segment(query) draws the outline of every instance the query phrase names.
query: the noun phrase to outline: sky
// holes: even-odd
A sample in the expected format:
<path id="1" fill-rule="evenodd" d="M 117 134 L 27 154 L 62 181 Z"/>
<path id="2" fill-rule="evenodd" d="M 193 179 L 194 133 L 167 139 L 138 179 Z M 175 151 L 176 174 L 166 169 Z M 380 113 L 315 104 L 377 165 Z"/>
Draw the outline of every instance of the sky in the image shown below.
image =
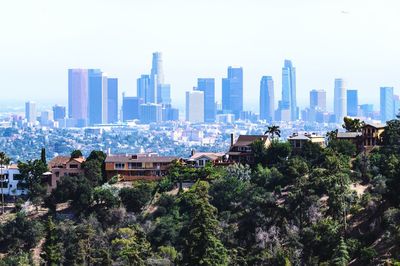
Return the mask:
<path id="1" fill-rule="evenodd" d="M 259 85 L 262 75 L 272 75 L 275 82 L 275 101 L 281 99 L 281 68 L 285 59 L 291 59 L 296 68 L 298 104 L 302 107 L 309 105 L 309 91 L 313 89 L 326 89 L 328 98 L 328 107 L 332 107 L 334 78 L 345 78 L 348 88 L 359 90 L 359 103 L 372 103 L 379 109 L 379 86 L 395 86 L 395 93 L 400 94 L 400 1 L 394 0 L 179 0 L 0 0 L 0 104 L 32 100 L 44 104 L 67 104 L 67 68 L 100 68 L 110 76 L 119 78 L 120 92 L 125 91 L 127 95 L 136 95 L 136 79 L 142 74 L 150 72 L 152 52 L 159 51 L 163 53 L 165 81 L 171 84 L 173 104 L 184 107 L 185 91 L 191 90 L 199 77 L 212 77 L 216 79 L 216 99 L 221 100 L 221 78 L 226 77 L 227 66 L 242 66 L 244 70 L 244 109 L 258 111 Z"/>

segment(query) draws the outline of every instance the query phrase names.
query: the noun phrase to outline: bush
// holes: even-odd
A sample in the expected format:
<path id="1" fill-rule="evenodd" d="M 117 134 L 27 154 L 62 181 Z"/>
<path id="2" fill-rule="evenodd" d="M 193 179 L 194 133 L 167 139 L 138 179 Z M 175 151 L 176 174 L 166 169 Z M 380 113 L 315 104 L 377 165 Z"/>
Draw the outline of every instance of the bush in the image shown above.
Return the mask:
<path id="1" fill-rule="evenodd" d="M 377 256 L 377 252 L 373 248 L 369 247 L 365 247 L 361 249 L 360 254 L 360 260 L 363 264 L 367 264 L 371 263 L 373 259 Z"/>

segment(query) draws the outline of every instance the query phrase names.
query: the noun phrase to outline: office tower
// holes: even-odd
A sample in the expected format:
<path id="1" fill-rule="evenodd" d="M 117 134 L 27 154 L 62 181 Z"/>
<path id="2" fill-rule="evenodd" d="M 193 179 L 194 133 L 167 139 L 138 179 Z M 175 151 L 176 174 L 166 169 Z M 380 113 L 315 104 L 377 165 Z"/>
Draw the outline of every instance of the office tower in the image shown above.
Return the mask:
<path id="1" fill-rule="evenodd" d="M 373 104 L 362 104 L 361 106 L 360 104 L 361 115 L 364 117 L 368 118 L 372 118 L 373 116 L 374 111 L 373 108 Z"/>
<path id="2" fill-rule="evenodd" d="M 37 120 L 37 114 L 36 107 L 36 103 L 31 101 L 29 101 L 25 103 L 25 118 L 26 118 L 28 123 L 35 123 Z"/>
<path id="3" fill-rule="evenodd" d="M 160 104 L 164 105 L 171 104 L 171 97 L 170 92 L 171 94 L 171 89 L 169 84 L 161 84 L 159 85 L 158 86 L 158 90 L 157 94 L 158 98 L 157 99 L 157 103 Z"/>
<path id="4" fill-rule="evenodd" d="M 356 90 L 347 90 L 347 115 L 353 117 L 358 116 L 358 91 Z"/>
<path id="5" fill-rule="evenodd" d="M 54 114 L 52 110 L 45 110 L 47 111 L 42 111 L 41 114 L 40 118 L 40 122 L 42 126 L 49 126 L 54 120 Z"/>
<path id="6" fill-rule="evenodd" d="M 86 124 L 88 117 L 88 69 L 69 69 L 68 72 L 68 117 L 77 121 L 81 121 L 82 124 Z"/>
<path id="7" fill-rule="evenodd" d="M 122 120 L 125 122 L 134 120 L 140 118 L 139 110 L 139 106 L 144 103 L 143 99 L 138 97 L 127 97 L 123 94 L 122 109 Z"/>
<path id="8" fill-rule="evenodd" d="M 162 63 L 162 53 L 160 52 L 155 52 L 154 54 L 153 52 L 152 65 L 150 79 L 150 88 L 147 95 L 148 101 L 146 102 L 156 103 L 158 98 L 157 94 L 158 88 L 160 84 L 164 84 L 164 77 Z"/>
<path id="9" fill-rule="evenodd" d="M 105 91 L 107 90 L 107 85 L 105 79 L 101 70 L 97 69 L 88 69 L 88 89 L 89 95 L 88 112 L 89 124 L 91 125 L 100 124 L 104 123 L 105 114 L 105 103 L 104 99 L 107 99 Z"/>
<path id="10" fill-rule="evenodd" d="M 326 91 L 322 90 L 314 90 L 310 91 L 310 109 L 315 110 L 322 111 L 326 111 Z"/>
<path id="11" fill-rule="evenodd" d="M 227 78 L 222 78 L 222 108 L 224 113 L 232 113 L 235 115 L 235 119 L 238 119 L 241 111 L 243 111 L 243 68 L 234 68 L 230 66 L 228 69 Z"/>
<path id="12" fill-rule="evenodd" d="M 290 113 L 291 119 L 292 121 L 297 120 L 299 115 L 299 111 L 297 106 L 296 95 L 296 71 L 295 67 L 293 67 L 292 63 L 289 59 L 284 61 L 284 66 L 282 69 L 282 102 L 283 102 L 282 106 L 289 106 Z"/>
<path id="13" fill-rule="evenodd" d="M 116 78 L 108 78 L 107 81 L 107 96 L 108 100 L 107 105 L 107 123 L 114 123 L 118 122 L 118 79 Z"/>
<path id="14" fill-rule="evenodd" d="M 195 91 L 187 91 L 186 94 L 186 120 L 192 123 L 203 123 L 204 121 L 204 93 L 201 91 L 193 90 Z"/>
<path id="15" fill-rule="evenodd" d="M 147 104 L 142 104 L 139 106 L 140 122 L 146 124 L 153 123 L 157 123 L 162 121 L 162 105 L 158 104 L 150 103 L 145 103 Z"/>
<path id="16" fill-rule="evenodd" d="M 380 90 L 380 117 L 382 122 L 385 123 L 385 122 L 393 119 L 394 117 L 394 105 L 393 107 L 394 102 L 393 87 L 381 87 Z"/>
<path id="17" fill-rule="evenodd" d="M 179 109 L 175 108 L 171 108 L 173 107 L 170 105 L 164 105 L 162 109 L 162 121 L 178 121 L 179 119 Z"/>
<path id="18" fill-rule="evenodd" d="M 343 122 L 343 118 L 346 116 L 347 112 L 346 108 L 347 106 L 346 93 L 345 83 L 343 79 L 335 79 L 334 94 L 334 114 L 336 118 L 336 123 L 340 123 Z"/>
<path id="19" fill-rule="evenodd" d="M 396 117 L 400 115 L 400 97 L 398 95 L 394 95 L 394 104 L 393 102 L 394 110 L 394 116 L 392 117 Z"/>
<path id="20" fill-rule="evenodd" d="M 53 109 L 54 119 L 56 121 L 61 119 L 65 119 L 66 117 L 66 108 L 63 106 L 56 105 L 51 109 Z"/>
<path id="21" fill-rule="evenodd" d="M 260 85 L 260 119 L 262 120 L 266 120 L 270 122 L 274 120 L 274 113 L 275 109 L 274 100 L 274 84 L 273 80 L 271 76 L 264 76 L 261 78 Z"/>
<path id="22" fill-rule="evenodd" d="M 291 121 L 291 114 L 290 107 L 290 103 L 285 101 L 279 101 L 278 103 L 278 107 L 275 114 L 275 120 L 280 121 L 287 121 L 285 122 Z"/>
<path id="23" fill-rule="evenodd" d="M 141 77 L 137 79 L 137 97 L 142 98 L 145 103 L 150 102 L 150 94 L 151 96 L 150 89 L 151 89 L 150 86 L 151 84 L 149 75 L 141 75 Z"/>
<path id="24" fill-rule="evenodd" d="M 215 80 L 212 78 L 199 78 L 197 81 L 197 89 L 198 91 L 202 91 L 204 94 L 204 118 L 205 122 L 214 122 L 215 120 L 216 111 L 215 100 Z"/>

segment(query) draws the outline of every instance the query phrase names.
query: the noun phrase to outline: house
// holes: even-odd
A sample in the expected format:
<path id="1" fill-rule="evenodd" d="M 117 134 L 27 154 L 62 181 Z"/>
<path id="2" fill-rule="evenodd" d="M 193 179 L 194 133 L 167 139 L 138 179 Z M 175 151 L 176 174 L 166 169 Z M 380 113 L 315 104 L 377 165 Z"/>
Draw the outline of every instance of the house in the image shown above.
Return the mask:
<path id="1" fill-rule="evenodd" d="M 119 176 L 123 181 L 144 180 L 156 180 L 160 179 L 168 173 L 168 168 L 172 165 L 174 161 L 179 160 L 179 158 L 174 156 L 159 156 L 156 154 L 135 154 L 133 155 L 108 155 L 105 161 L 105 169 L 107 178 L 110 179 L 115 176 Z"/>
<path id="2" fill-rule="evenodd" d="M 305 133 L 303 134 L 293 133 L 293 135 L 288 137 L 288 141 L 291 145 L 294 150 L 297 150 L 302 149 L 303 145 L 308 142 L 315 143 L 321 146 L 321 147 L 325 147 L 325 138 L 322 136 L 318 135 L 315 133 Z"/>
<path id="3" fill-rule="evenodd" d="M 382 135 L 385 129 L 385 125 L 383 124 L 378 124 L 366 123 L 362 129 L 363 144 L 365 148 L 367 150 L 372 148 L 380 144 Z"/>
<path id="4" fill-rule="evenodd" d="M 72 158 L 69 156 L 57 156 L 48 163 L 48 167 L 51 173 L 50 177 L 48 180 L 48 190 L 50 191 L 56 187 L 58 181 L 61 177 L 66 176 L 74 176 L 83 175 L 84 173 L 83 165 L 82 165 L 85 161 L 84 157 Z"/>
<path id="5" fill-rule="evenodd" d="M 251 147 L 254 142 L 260 140 L 263 142 L 265 147 L 267 148 L 270 146 L 271 142 L 270 138 L 265 135 L 240 135 L 234 144 L 233 138 L 233 134 L 231 134 L 231 146 L 229 152 L 227 153 L 229 162 L 245 164 L 254 164 L 254 154 Z"/>
<path id="6" fill-rule="evenodd" d="M 203 167 L 209 162 L 213 164 L 213 165 L 218 164 L 224 162 L 225 153 L 202 152 L 194 152 L 193 150 L 191 157 L 186 161 L 187 163 L 196 167 Z"/>
<path id="7" fill-rule="evenodd" d="M 28 191 L 27 191 L 26 187 L 21 179 L 21 176 L 17 165 L 15 164 L 10 164 L 12 165 L 3 166 L 0 172 L 5 177 L 0 179 L 0 186 L 2 182 L 4 195 L 13 196 L 18 196 L 27 194 Z M 1 181 L 4 180 L 3 182 Z"/>
<path id="8" fill-rule="evenodd" d="M 362 132 L 338 132 L 336 138 L 338 140 L 344 140 L 349 141 L 354 144 L 357 148 L 358 151 L 361 151 L 363 148 L 363 139 Z"/>

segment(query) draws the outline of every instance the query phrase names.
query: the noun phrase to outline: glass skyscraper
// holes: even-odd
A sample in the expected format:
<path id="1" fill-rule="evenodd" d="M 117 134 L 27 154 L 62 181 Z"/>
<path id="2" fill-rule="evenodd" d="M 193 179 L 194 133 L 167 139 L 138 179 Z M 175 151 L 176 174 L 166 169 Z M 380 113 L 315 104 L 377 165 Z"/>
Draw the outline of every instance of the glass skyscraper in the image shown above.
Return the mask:
<path id="1" fill-rule="evenodd" d="M 326 91 L 322 90 L 313 90 L 311 91 L 310 92 L 310 108 L 311 110 L 326 111 Z"/>
<path id="2" fill-rule="evenodd" d="M 164 78 L 162 62 L 162 53 L 160 52 L 156 52 L 154 53 L 153 54 L 152 61 L 152 65 L 150 79 L 150 88 L 147 94 L 147 96 L 148 102 L 152 103 L 156 103 L 159 98 L 157 95 L 159 85 L 164 84 Z"/>
<path id="3" fill-rule="evenodd" d="M 104 116 L 103 112 L 105 111 L 104 99 L 106 95 L 105 91 L 108 84 L 104 84 L 103 73 L 98 69 L 89 69 L 88 72 L 89 102 L 88 106 L 89 120 L 90 125 L 98 124 L 102 124 L 104 121 Z"/>
<path id="4" fill-rule="evenodd" d="M 353 117 L 358 116 L 358 91 L 356 90 L 347 90 L 347 115 Z"/>
<path id="5" fill-rule="evenodd" d="M 75 122 L 85 125 L 88 118 L 88 69 L 69 69 L 68 72 L 68 117 L 77 121 Z"/>
<path id="6" fill-rule="evenodd" d="M 266 120 L 270 122 L 274 120 L 275 105 L 274 104 L 274 84 L 273 80 L 271 76 L 264 76 L 261 78 L 260 85 L 260 119 L 262 120 Z"/>
<path id="7" fill-rule="evenodd" d="M 139 106 L 143 103 L 143 99 L 138 97 L 125 97 L 125 95 L 123 95 L 122 108 L 122 119 L 124 122 L 133 120 L 138 119 L 140 118 L 139 111 Z"/>
<path id="8" fill-rule="evenodd" d="M 380 90 L 380 114 L 381 120 L 384 124 L 387 121 L 392 120 L 394 117 L 394 102 L 393 87 L 381 87 Z"/>
<path id="9" fill-rule="evenodd" d="M 137 79 L 137 97 L 141 98 L 145 103 L 150 102 L 150 86 L 151 84 L 149 75 L 141 75 L 141 77 Z"/>
<path id="10" fill-rule="evenodd" d="M 212 78 L 199 78 L 197 82 L 197 89 L 198 91 L 202 91 L 204 94 L 204 118 L 205 122 L 214 122 L 215 120 L 216 111 L 215 104 L 215 80 Z"/>
<path id="11" fill-rule="evenodd" d="M 158 86 L 157 99 L 157 103 L 164 105 L 172 104 L 171 103 L 171 88 L 170 84 L 159 84 Z"/>
<path id="12" fill-rule="evenodd" d="M 107 93 L 108 100 L 107 107 L 107 122 L 110 123 L 114 123 L 118 122 L 118 79 L 116 78 L 108 78 L 107 81 L 108 82 L 107 87 L 108 92 Z"/>
<path id="13" fill-rule="evenodd" d="M 230 66 L 228 69 L 228 74 L 227 78 L 222 78 L 222 108 L 224 113 L 233 113 L 236 119 L 239 119 L 240 114 L 243 110 L 243 68 L 234 68 Z"/>
<path id="14" fill-rule="evenodd" d="M 338 124 L 339 123 L 343 122 L 343 118 L 347 115 L 347 107 L 346 92 L 345 83 L 343 79 L 335 79 L 334 94 L 334 110 L 335 120 Z"/>
<path id="15" fill-rule="evenodd" d="M 282 106 L 289 106 L 291 119 L 293 121 L 298 119 L 299 117 L 299 111 L 297 106 L 296 93 L 296 71 L 295 67 L 293 67 L 292 63 L 289 59 L 284 61 L 284 66 L 282 69 Z"/>

